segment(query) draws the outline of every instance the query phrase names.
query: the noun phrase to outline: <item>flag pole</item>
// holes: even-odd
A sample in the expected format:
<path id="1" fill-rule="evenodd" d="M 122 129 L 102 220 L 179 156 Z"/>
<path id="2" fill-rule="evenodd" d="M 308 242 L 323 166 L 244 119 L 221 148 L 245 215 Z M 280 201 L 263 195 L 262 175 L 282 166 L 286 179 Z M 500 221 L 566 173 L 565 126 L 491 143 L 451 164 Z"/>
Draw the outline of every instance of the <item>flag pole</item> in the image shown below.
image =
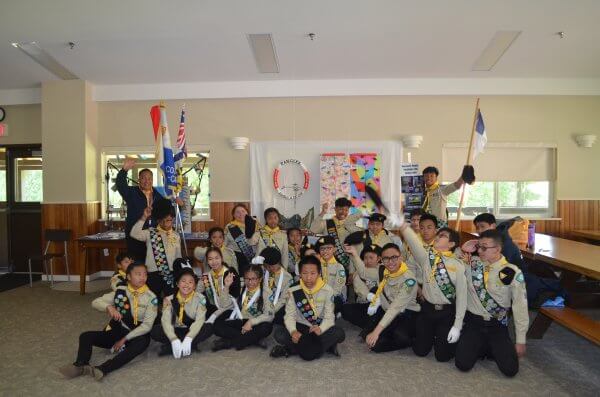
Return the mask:
<path id="1" fill-rule="evenodd" d="M 476 105 L 473 120 L 468 151 L 466 162 L 466 165 L 471 165 L 472 157 L 472 152 L 475 133 L 475 129 L 477 121 L 479 110 L 479 104 L 480 98 L 478 97 L 476 101 Z M 466 183 L 463 183 L 462 187 L 460 200 L 458 209 L 457 213 L 457 217 L 455 229 L 456 231 L 460 231 L 461 225 L 460 227 L 460 222 L 463 205 L 464 201 L 464 197 L 466 188 Z"/>

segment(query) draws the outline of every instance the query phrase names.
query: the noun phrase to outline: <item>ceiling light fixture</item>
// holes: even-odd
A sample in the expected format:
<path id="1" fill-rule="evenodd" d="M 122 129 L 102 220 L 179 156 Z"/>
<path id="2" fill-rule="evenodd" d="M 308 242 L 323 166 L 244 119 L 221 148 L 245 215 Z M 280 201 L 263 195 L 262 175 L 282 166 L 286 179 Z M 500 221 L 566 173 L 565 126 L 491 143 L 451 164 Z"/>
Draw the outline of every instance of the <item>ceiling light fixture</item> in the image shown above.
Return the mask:
<path id="1" fill-rule="evenodd" d="M 497 31 L 492 39 L 475 62 L 472 68 L 472 71 L 491 71 L 500 59 L 521 33 L 521 31 Z"/>
<path id="2" fill-rule="evenodd" d="M 249 34 L 248 38 L 255 60 L 259 73 L 279 73 L 279 66 L 274 44 L 271 34 Z"/>
<path id="3" fill-rule="evenodd" d="M 13 47 L 17 48 L 23 52 L 43 67 L 56 76 L 64 80 L 74 80 L 79 78 L 62 65 L 53 57 L 39 46 L 36 42 L 26 42 L 24 43 L 12 43 Z"/>

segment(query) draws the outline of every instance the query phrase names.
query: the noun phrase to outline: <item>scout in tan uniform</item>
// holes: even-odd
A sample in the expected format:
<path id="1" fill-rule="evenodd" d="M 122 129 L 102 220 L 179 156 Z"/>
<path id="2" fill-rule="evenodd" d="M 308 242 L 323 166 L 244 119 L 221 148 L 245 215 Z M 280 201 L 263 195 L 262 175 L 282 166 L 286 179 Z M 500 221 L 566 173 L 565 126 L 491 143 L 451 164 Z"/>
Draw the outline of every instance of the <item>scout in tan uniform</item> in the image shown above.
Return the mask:
<path id="1" fill-rule="evenodd" d="M 351 201 L 346 198 L 338 198 L 335 202 L 335 216 L 331 219 L 325 220 L 323 217 L 328 209 L 327 204 L 324 204 L 320 213 L 312 224 L 310 229 L 313 233 L 321 235 L 326 234 L 334 239 L 335 255 L 340 263 L 346 268 L 348 267 L 349 259 L 344 250 L 343 243 L 348 234 L 362 230 L 356 223 L 362 216 L 361 212 L 349 215 L 349 211 L 352 206 Z"/>
<path id="2" fill-rule="evenodd" d="M 325 283 L 320 276 L 321 266 L 319 259 L 313 256 L 307 256 L 300 261 L 300 271 L 301 277 L 300 284 L 289 289 L 284 318 L 285 328 L 276 329 L 274 334 L 275 340 L 281 345 L 276 345 L 270 353 L 271 357 L 285 357 L 297 353 L 305 360 L 312 360 L 321 357 L 325 350 L 339 356 L 337 345 L 345 340 L 344 331 L 335 325 L 335 319 L 333 299 L 334 293 L 330 286 Z"/>
<path id="3" fill-rule="evenodd" d="M 456 231 L 446 228 L 439 229 L 432 247 L 426 250 L 417 236 L 407 224 L 401 224 L 400 229 L 421 269 L 423 281 L 422 291 L 424 299 L 421 303 L 421 311 L 416 320 L 416 337 L 413 344 L 413 351 L 419 356 L 427 356 L 433 347 L 436 359 L 443 362 L 448 361 L 454 357 L 457 342 L 459 338 L 466 309 L 467 293 L 465 270 L 463 263 L 454 256 L 452 252 L 459 245 L 459 236 Z"/>
<path id="4" fill-rule="evenodd" d="M 424 213 L 423 209 L 418 208 L 411 211 L 409 215 L 410 222 L 410 226 L 413 230 L 415 233 L 419 234 L 420 232 L 420 221 L 421 217 Z"/>
<path id="5" fill-rule="evenodd" d="M 288 265 L 286 270 L 293 276 L 297 276 L 299 274 L 298 265 L 301 258 L 301 253 L 303 240 L 302 231 L 297 228 L 287 228 L 288 246 Z"/>
<path id="6" fill-rule="evenodd" d="M 223 260 L 226 265 L 233 268 L 239 272 L 237 260 L 235 253 L 232 249 L 224 245 L 225 231 L 220 227 L 213 227 L 208 231 L 209 236 L 210 246 L 218 248 L 221 250 L 223 256 Z M 194 250 L 194 257 L 206 265 L 206 251 L 208 247 L 196 247 Z"/>
<path id="7" fill-rule="evenodd" d="M 243 273 L 250 264 L 250 262 L 255 255 L 256 250 L 256 246 L 258 242 L 258 234 L 256 230 L 258 226 L 257 221 L 249 215 L 246 206 L 242 204 L 236 204 L 232 210 L 232 221 L 225 226 L 225 245 L 234 251 L 237 259 L 239 273 Z"/>
<path id="8" fill-rule="evenodd" d="M 145 351 L 150 342 L 150 332 L 157 314 L 157 306 L 158 302 L 156 296 L 146 285 L 147 275 L 146 265 L 139 263 L 129 264 L 127 271 L 128 284 L 124 286 L 118 286 L 115 292 L 110 292 L 94 300 L 91 305 L 97 310 L 108 313 L 111 319 L 109 325 L 102 331 L 88 331 L 81 334 L 79 338 L 79 345 L 77 357 L 75 363 L 60 368 L 59 370 L 67 379 L 86 374 L 92 375 L 96 380 L 100 380 L 109 373 L 120 368 Z M 90 362 L 93 346 L 109 349 L 117 354 L 98 366 L 90 366 Z"/>
<path id="9" fill-rule="evenodd" d="M 230 295 L 237 299 L 240 292 L 240 282 L 238 274 L 233 268 L 229 268 L 224 264 L 222 254 L 220 249 L 215 247 L 209 247 L 206 252 L 206 261 L 210 270 L 202 275 L 195 291 L 203 294 L 206 298 L 206 331 L 203 326 L 202 332 L 211 335 L 214 329 L 213 325 L 217 317 L 221 315 L 224 311 L 229 310 L 233 304 L 230 299 L 221 300 L 220 297 L 224 295 L 227 297 Z M 224 279 L 229 274 L 233 275 L 234 282 L 228 289 L 227 294 L 225 291 Z"/>
<path id="10" fill-rule="evenodd" d="M 321 272 L 323 281 L 327 283 L 334 291 L 334 296 L 335 310 L 336 314 L 341 312 L 342 307 L 345 300 L 344 295 L 346 291 L 346 272 L 344 266 L 338 262 L 334 255 L 335 247 L 335 242 L 331 236 L 323 236 L 317 242 L 317 249 L 319 253 L 321 264 Z"/>
<path id="11" fill-rule="evenodd" d="M 198 278 L 195 274 L 191 265 L 182 259 L 174 261 L 174 269 L 176 288 L 174 294 L 164 299 L 161 320 L 160 324 L 154 325 L 151 333 L 152 339 L 162 344 L 159 355 L 173 354 L 174 358 L 178 359 L 182 357 L 189 356 L 194 349 L 198 349 L 198 344 L 208 338 L 211 334 L 209 325 L 205 325 L 206 307 L 206 298 L 196 290 Z"/>
<path id="12" fill-rule="evenodd" d="M 110 280 L 111 290 L 115 291 L 118 285 L 126 285 L 127 283 L 126 272 L 127 268 L 133 261 L 130 255 L 126 253 L 120 253 L 116 255 L 115 260 L 117 267 L 117 271 L 113 275 Z"/>
<path id="13" fill-rule="evenodd" d="M 369 303 L 366 311 L 369 319 L 361 334 L 365 339 L 368 346 L 373 352 L 384 352 L 396 350 L 410 346 L 414 333 L 415 314 L 421 309 L 416 302 L 416 278 L 402 259 L 398 245 L 391 243 L 383 247 L 381 256 L 384 267 L 380 268 L 378 286 L 374 293 L 369 294 Z M 363 265 L 362 261 L 356 259 L 357 272 L 365 270 L 360 269 Z M 353 257 L 357 259 L 357 252 L 351 247 L 347 247 Z"/>
<path id="14" fill-rule="evenodd" d="M 260 342 L 271 334 L 273 327 L 272 321 L 273 315 L 270 305 L 266 304 L 263 296 L 262 285 L 263 272 L 261 266 L 252 264 L 246 271 L 244 275 L 245 286 L 241 295 L 235 300 L 232 310 L 225 311 L 215 322 L 215 334 L 221 338 L 214 342 L 212 350 L 216 351 L 233 347 L 238 351 L 252 345 L 257 345 L 267 348 Z M 229 275 L 224 279 L 225 293 L 233 283 L 233 276 Z M 232 298 L 223 294 L 220 298 L 225 305 L 224 300 Z"/>
<path id="15" fill-rule="evenodd" d="M 287 269 L 289 260 L 288 251 L 289 250 L 287 233 L 279 229 L 280 215 L 277 209 L 273 208 L 267 208 L 264 212 L 264 214 L 266 225 L 260 228 L 258 232 L 259 236 L 258 241 L 258 247 L 257 252 L 261 252 L 265 247 L 273 247 L 279 250 L 281 254 L 281 265 Z"/>
<path id="16" fill-rule="evenodd" d="M 501 253 L 502 247 L 502 234 L 496 230 L 489 230 L 480 234 L 477 249 L 478 256 L 472 255 L 469 259 L 470 264 L 467 268 L 468 298 L 468 310 L 465 320 L 465 327 L 456 350 L 455 366 L 463 371 L 469 371 L 482 356 L 491 357 L 504 375 L 511 377 L 517 375 L 519 368 L 519 357 L 523 357 L 526 351 L 526 335 L 529 323 L 526 289 L 523 273 L 518 267 L 507 262 Z M 515 345 L 510 339 L 507 326 L 509 313 L 511 309 L 514 317 L 516 340 Z M 474 251 L 463 246 L 463 251 Z"/>
<path id="17" fill-rule="evenodd" d="M 428 166 L 423 171 L 423 175 L 425 186 L 425 195 L 424 202 L 422 207 L 424 211 L 437 217 L 441 227 L 447 225 L 447 196 L 460 189 L 465 182 L 462 177 L 452 184 L 446 185 L 440 185 L 438 181 L 439 172 L 437 168 L 432 166 Z"/>
<path id="18" fill-rule="evenodd" d="M 365 246 L 361 252 L 359 257 L 355 255 L 356 251 L 355 247 L 351 246 L 346 246 L 347 253 L 348 251 L 353 266 L 356 270 L 352 283 L 356 296 L 356 303 L 344 303 L 342 310 L 342 315 L 345 320 L 363 329 L 364 329 L 369 321 L 369 316 L 367 311 L 370 301 L 378 286 L 381 260 L 381 247 L 374 245 L 370 246 Z"/>
<path id="19" fill-rule="evenodd" d="M 438 222 L 436 216 L 429 214 L 423 214 L 419 219 L 419 231 L 417 235 L 424 249 L 428 250 L 433 246 L 437 232 L 437 226 Z M 416 275 L 419 285 L 423 284 L 421 267 L 418 264 L 416 259 L 413 254 L 409 244 L 405 244 L 401 247 L 401 251 L 409 268 Z M 411 229 L 414 229 L 411 223 Z"/>
<path id="20" fill-rule="evenodd" d="M 174 283 L 172 269 L 172 265 L 174 260 L 181 257 L 181 244 L 180 237 L 177 232 L 173 229 L 173 222 L 175 214 L 173 206 L 169 200 L 162 200 L 155 202 L 152 209 L 146 208 L 141 218 L 133 227 L 130 233 L 131 237 L 140 241 L 146 242 L 146 264 L 148 268 L 148 286 L 160 299 L 163 292 L 165 296 L 172 294 L 174 287 Z M 157 227 L 151 227 L 147 229 L 142 229 L 147 218 L 151 216 L 159 222 Z"/>
<path id="21" fill-rule="evenodd" d="M 283 320 L 285 313 L 285 306 L 288 296 L 287 292 L 289 288 L 294 282 L 293 278 L 282 266 L 280 262 L 281 258 L 280 252 L 276 249 L 272 247 L 267 247 L 261 251 L 260 255 L 253 260 L 254 263 L 263 265 L 265 271 L 263 285 L 263 296 L 265 303 L 274 316 L 273 320 L 273 324 L 283 325 Z"/>

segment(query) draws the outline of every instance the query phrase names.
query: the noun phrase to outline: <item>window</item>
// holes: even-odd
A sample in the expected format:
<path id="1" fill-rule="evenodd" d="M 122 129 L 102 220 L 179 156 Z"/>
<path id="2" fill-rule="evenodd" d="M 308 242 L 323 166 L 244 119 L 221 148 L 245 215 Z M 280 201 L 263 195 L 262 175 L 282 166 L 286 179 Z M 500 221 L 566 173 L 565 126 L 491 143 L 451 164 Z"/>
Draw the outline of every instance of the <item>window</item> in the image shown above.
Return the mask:
<path id="1" fill-rule="evenodd" d="M 113 219 L 124 218 L 126 211 L 121 197 L 116 188 L 116 177 L 118 172 L 122 167 L 123 162 L 126 157 L 131 157 L 136 159 L 136 164 L 134 168 L 128 172 L 129 184 L 133 186 L 140 170 L 147 168 L 153 172 L 153 185 L 158 187 L 158 180 L 159 176 L 156 165 L 155 155 L 148 153 L 124 154 L 104 154 L 109 177 L 108 196 L 109 203 Z M 208 152 L 198 154 L 190 153 L 184 163 L 183 172 L 187 180 L 187 184 L 190 188 L 190 198 L 192 205 L 192 217 L 195 219 L 205 219 L 210 218 L 210 204 Z M 104 200 L 106 200 L 106 190 L 105 192 Z M 202 161 L 202 155 L 206 160 Z"/>
<path id="2" fill-rule="evenodd" d="M 40 158 L 30 157 L 32 158 L 15 158 L 15 202 L 41 202 L 43 199 L 43 182 L 42 159 Z"/>
<path id="3" fill-rule="evenodd" d="M 502 217 L 521 215 L 527 217 L 551 217 L 553 213 L 551 194 L 551 183 L 547 181 L 543 182 L 525 182 L 521 181 L 499 182 L 478 182 L 471 186 L 467 185 L 464 198 L 462 216 L 474 216 L 484 212 L 490 212 Z M 460 199 L 461 189 L 448 196 L 448 210 L 451 216 L 456 217 Z"/>

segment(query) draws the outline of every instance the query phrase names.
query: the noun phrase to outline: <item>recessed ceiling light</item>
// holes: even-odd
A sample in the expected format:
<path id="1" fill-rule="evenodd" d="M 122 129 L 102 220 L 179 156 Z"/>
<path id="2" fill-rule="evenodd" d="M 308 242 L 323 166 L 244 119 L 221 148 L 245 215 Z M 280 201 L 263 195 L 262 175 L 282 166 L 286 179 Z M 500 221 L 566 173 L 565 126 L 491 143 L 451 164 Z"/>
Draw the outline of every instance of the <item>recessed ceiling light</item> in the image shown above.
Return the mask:
<path id="1" fill-rule="evenodd" d="M 78 77 L 72 73 L 57 61 L 48 53 L 44 50 L 35 42 L 26 42 L 24 43 L 12 43 L 12 45 L 22 51 L 36 62 L 53 74 L 64 80 L 71 80 L 78 79 Z"/>
<path id="2" fill-rule="evenodd" d="M 492 39 L 476 61 L 472 67 L 472 71 L 490 71 L 496 64 L 521 33 L 521 31 L 497 31 Z"/>
<path id="3" fill-rule="evenodd" d="M 259 73 L 279 73 L 279 67 L 274 45 L 271 34 L 249 34 L 248 38 L 255 60 Z"/>

